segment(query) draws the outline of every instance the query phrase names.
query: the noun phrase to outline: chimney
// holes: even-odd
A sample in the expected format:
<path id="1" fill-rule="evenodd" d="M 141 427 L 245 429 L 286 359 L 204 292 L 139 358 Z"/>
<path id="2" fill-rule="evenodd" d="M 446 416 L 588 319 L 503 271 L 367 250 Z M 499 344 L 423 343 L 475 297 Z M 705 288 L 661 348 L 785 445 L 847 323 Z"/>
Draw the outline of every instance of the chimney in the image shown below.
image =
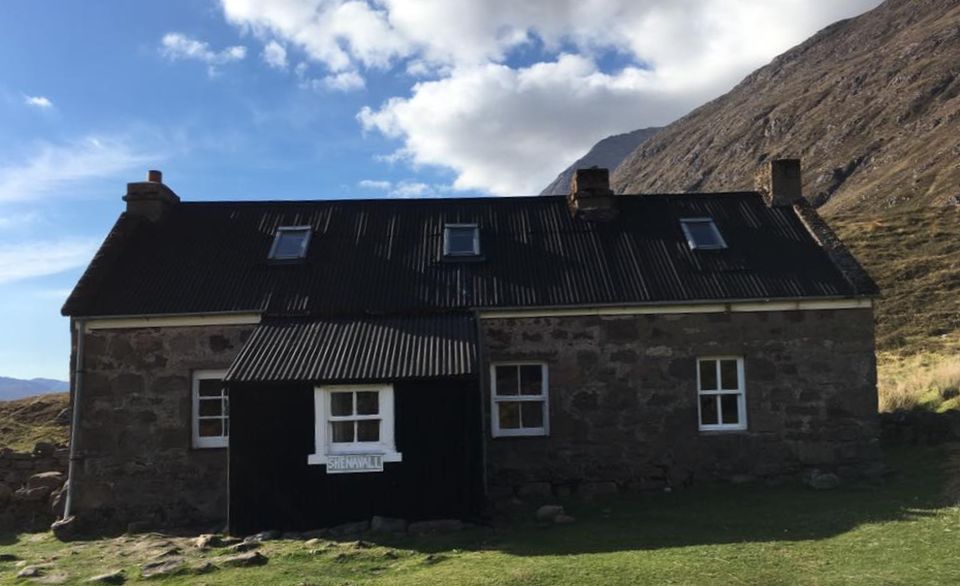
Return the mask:
<path id="1" fill-rule="evenodd" d="M 770 162 L 769 166 L 764 168 L 757 176 L 757 189 L 764 198 L 768 205 L 772 207 L 791 206 L 803 199 L 801 163 L 800 159 L 778 159 Z"/>
<path id="2" fill-rule="evenodd" d="M 127 204 L 126 212 L 130 215 L 143 217 L 153 222 L 159 221 L 170 208 L 180 203 L 180 198 L 168 187 L 162 181 L 162 173 L 158 170 L 149 170 L 147 174 L 147 180 L 143 182 L 127 183 L 127 192 L 123 199 Z"/>
<path id="3" fill-rule="evenodd" d="M 577 169 L 571 183 L 571 190 L 568 196 L 568 203 L 571 213 L 590 222 L 605 222 L 613 219 L 618 215 L 616 196 L 609 186 L 609 170 L 604 168 L 593 167 L 588 169 Z"/>

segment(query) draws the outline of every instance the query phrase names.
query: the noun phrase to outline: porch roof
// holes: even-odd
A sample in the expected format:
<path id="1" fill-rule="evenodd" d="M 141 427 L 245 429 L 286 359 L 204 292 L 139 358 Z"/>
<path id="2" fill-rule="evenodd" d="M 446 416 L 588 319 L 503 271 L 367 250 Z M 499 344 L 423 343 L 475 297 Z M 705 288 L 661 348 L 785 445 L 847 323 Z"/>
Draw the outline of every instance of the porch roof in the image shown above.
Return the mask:
<path id="1" fill-rule="evenodd" d="M 419 316 L 268 320 L 258 326 L 239 353 L 226 374 L 225 381 L 235 383 L 299 383 L 352 382 L 459 376 L 474 374 L 477 368 L 476 326 L 470 314 L 442 314 L 430 316 Z"/>

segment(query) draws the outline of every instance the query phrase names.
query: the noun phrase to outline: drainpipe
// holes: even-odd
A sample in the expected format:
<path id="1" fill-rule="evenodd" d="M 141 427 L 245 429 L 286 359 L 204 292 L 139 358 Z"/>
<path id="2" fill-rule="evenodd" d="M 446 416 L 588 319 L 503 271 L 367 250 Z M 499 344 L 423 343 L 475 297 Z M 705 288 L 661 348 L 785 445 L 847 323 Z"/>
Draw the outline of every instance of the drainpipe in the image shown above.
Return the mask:
<path id="1" fill-rule="evenodd" d="M 64 506 L 63 519 L 67 519 L 71 516 L 73 500 L 76 469 L 76 462 L 78 458 L 78 446 L 80 411 L 80 402 L 83 385 L 84 343 L 85 321 L 81 319 L 75 321 L 77 341 L 74 371 L 74 385 L 72 401 L 71 424 L 67 486 L 67 492 Z"/>
<path id="2" fill-rule="evenodd" d="M 479 399 L 480 409 L 479 414 L 481 418 L 480 425 L 481 440 L 480 444 L 481 450 L 481 464 L 482 468 L 481 480 L 484 500 L 486 501 L 488 493 L 487 447 L 488 435 L 488 431 L 486 423 L 487 419 L 485 415 L 487 402 L 484 397 L 486 382 L 486 371 L 485 362 L 486 358 L 485 347 L 485 339 L 483 335 L 479 310 L 473 311 L 477 337 L 477 353 L 479 392 Z"/>

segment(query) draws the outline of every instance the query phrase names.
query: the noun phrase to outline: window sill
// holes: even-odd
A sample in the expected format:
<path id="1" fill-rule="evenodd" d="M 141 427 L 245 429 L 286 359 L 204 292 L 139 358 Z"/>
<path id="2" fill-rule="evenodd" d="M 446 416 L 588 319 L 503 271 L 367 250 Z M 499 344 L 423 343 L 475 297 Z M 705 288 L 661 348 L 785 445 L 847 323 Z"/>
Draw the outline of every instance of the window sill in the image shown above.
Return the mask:
<path id="1" fill-rule="evenodd" d="M 506 432 L 501 431 L 492 433 L 492 438 L 495 439 L 524 438 L 534 438 L 539 437 L 544 438 L 549 437 L 549 433 L 544 430 L 530 430 L 532 431 Z"/>
<path id="2" fill-rule="evenodd" d="M 744 434 L 749 432 L 749 428 L 731 428 L 727 429 L 700 429 L 699 434 L 704 436 L 719 435 Z"/>
<path id="3" fill-rule="evenodd" d="M 373 454 L 382 456 L 384 463 L 397 463 L 402 461 L 402 453 L 396 452 L 386 452 L 371 450 L 363 450 L 359 451 L 343 452 L 319 453 L 309 454 L 307 460 L 308 465 L 327 465 L 330 456 L 345 456 L 354 455 Z"/>

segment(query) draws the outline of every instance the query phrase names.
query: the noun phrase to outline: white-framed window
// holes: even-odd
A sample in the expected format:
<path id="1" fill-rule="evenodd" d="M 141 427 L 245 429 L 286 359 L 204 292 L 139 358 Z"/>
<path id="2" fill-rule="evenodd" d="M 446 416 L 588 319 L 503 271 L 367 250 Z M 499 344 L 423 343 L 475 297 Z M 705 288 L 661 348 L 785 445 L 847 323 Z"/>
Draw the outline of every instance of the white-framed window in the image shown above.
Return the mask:
<path id="1" fill-rule="evenodd" d="M 357 454 L 380 454 L 384 462 L 400 462 L 403 455 L 397 452 L 394 435 L 394 392 L 392 385 L 375 384 L 371 385 L 340 385 L 316 387 L 314 392 L 315 422 L 315 453 L 308 457 L 308 464 L 327 464 L 330 456 Z"/>
<path id="2" fill-rule="evenodd" d="M 494 363 L 490 366 L 491 393 L 491 428 L 493 437 L 526 436 L 544 436 L 549 434 L 549 409 L 548 400 L 549 392 L 548 369 L 546 364 L 538 362 Z"/>
<path id="3" fill-rule="evenodd" d="M 229 400 L 228 391 L 222 383 L 226 370 L 197 370 L 192 373 L 192 412 L 193 448 L 224 448 L 228 446 L 229 430 Z"/>
<path id="4" fill-rule="evenodd" d="M 689 246 L 693 250 L 714 250 L 728 248 L 722 236 L 713 219 L 708 217 L 702 218 L 691 218 L 681 219 L 680 223 Z"/>
<path id="5" fill-rule="evenodd" d="M 479 228 L 477 224 L 445 224 L 444 229 L 444 246 L 443 250 L 444 256 L 453 257 L 457 257 L 480 256 L 480 251 Z"/>
<path id="6" fill-rule="evenodd" d="M 312 226 L 287 226 L 285 227 L 278 227 L 269 253 L 268 258 L 272 260 L 290 260 L 301 259 L 305 257 L 312 233 Z"/>
<path id="7" fill-rule="evenodd" d="M 747 420 L 744 378 L 744 361 L 742 357 L 708 357 L 697 359 L 697 370 L 699 427 L 700 431 L 727 431 L 747 429 Z"/>

